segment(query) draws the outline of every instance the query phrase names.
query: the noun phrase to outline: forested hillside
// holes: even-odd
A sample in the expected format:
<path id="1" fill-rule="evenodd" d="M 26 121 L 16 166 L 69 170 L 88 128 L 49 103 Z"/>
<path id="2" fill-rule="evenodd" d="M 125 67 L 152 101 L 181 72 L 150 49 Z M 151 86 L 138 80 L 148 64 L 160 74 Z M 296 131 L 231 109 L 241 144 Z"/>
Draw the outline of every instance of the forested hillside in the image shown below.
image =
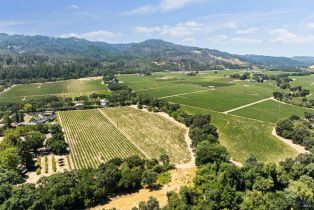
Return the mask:
<path id="1" fill-rule="evenodd" d="M 110 71 L 121 73 L 148 72 L 157 71 L 194 71 L 249 68 L 254 66 L 272 69 L 277 68 L 292 71 L 299 70 L 307 65 L 301 61 L 283 57 L 279 57 L 248 55 L 243 56 L 230 54 L 216 50 L 202 48 L 182 46 L 160 40 L 148 40 L 139 43 L 121 44 L 110 44 L 103 42 L 93 42 L 82 39 L 74 38 L 56 38 L 44 36 L 32 36 L 0 34 L 0 84 L 17 83 L 74 78 L 86 76 L 98 76 Z"/>

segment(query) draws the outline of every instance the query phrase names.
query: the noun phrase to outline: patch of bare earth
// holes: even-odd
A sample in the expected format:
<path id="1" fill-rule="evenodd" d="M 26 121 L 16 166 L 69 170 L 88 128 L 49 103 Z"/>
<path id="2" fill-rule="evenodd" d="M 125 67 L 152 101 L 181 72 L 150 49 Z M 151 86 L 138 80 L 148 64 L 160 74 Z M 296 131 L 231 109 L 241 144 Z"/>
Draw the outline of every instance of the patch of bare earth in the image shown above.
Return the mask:
<path id="1" fill-rule="evenodd" d="M 47 158 L 48 156 L 48 170 L 47 174 L 45 170 L 46 168 L 45 160 L 45 156 L 42 156 L 38 157 L 41 158 L 41 174 L 37 175 L 36 171 L 31 171 L 27 173 L 26 174 L 26 183 L 33 183 L 33 184 L 37 183 L 40 178 L 44 177 L 49 176 L 56 173 L 61 172 L 69 171 L 70 167 L 68 162 L 66 156 L 62 156 L 51 155 L 46 156 Z M 52 158 L 53 156 L 55 156 L 54 157 L 56 161 L 56 171 L 53 171 L 52 164 Z M 63 164 L 61 164 L 60 165 L 59 160 L 62 159 Z"/>
<path id="2" fill-rule="evenodd" d="M 13 85 L 5 89 L 1 92 L 0 93 L 1 94 L 7 92 L 13 88 L 14 87 L 18 85 Z"/>
<path id="3" fill-rule="evenodd" d="M 161 207 L 167 206 L 167 192 L 174 191 L 178 192 L 182 186 L 188 185 L 192 184 L 195 173 L 196 168 L 194 166 L 193 168 L 183 169 L 175 169 L 171 171 L 171 182 L 167 184 L 160 189 L 156 190 L 142 189 L 137 192 L 131 194 L 119 196 L 112 198 L 108 204 L 103 205 L 92 208 L 92 210 L 110 209 L 115 208 L 122 210 L 129 210 L 138 205 L 142 201 L 147 201 L 150 196 L 154 197 L 158 200 Z"/>
<path id="4" fill-rule="evenodd" d="M 77 80 L 82 81 L 94 80 L 98 80 L 103 78 L 101 77 L 87 77 L 83 78 L 80 78 Z"/>
<path id="5" fill-rule="evenodd" d="M 276 133 L 276 131 L 275 126 L 272 131 L 272 135 L 279 139 L 280 140 L 294 149 L 300 154 L 303 153 L 301 154 L 306 154 L 311 152 L 307 150 L 304 147 L 297 144 L 294 144 L 292 141 L 292 140 L 284 138 L 280 136 Z"/>

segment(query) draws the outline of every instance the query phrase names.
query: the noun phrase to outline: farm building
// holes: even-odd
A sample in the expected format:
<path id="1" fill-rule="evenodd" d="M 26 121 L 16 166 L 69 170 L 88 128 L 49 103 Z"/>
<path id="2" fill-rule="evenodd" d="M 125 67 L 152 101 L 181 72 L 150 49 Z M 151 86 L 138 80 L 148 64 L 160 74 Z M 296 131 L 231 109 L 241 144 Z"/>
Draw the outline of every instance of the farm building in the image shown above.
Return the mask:
<path id="1" fill-rule="evenodd" d="M 101 99 L 100 102 L 101 107 L 102 106 L 106 106 L 107 105 L 109 101 L 106 99 Z"/>
<path id="2" fill-rule="evenodd" d="M 83 102 L 77 102 L 75 105 L 75 107 L 80 107 L 84 105 Z"/>
<path id="3" fill-rule="evenodd" d="M 42 114 L 44 115 L 40 114 L 32 119 L 30 123 L 28 123 L 28 125 L 35 124 L 37 124 L 49 122 L 53 121 L 56 117 L 57 116 L 55 116 L 53 111 L 47 111 Z"/>
<path id="4" fill-rule="evenodd" d="M 53 116 L 54 115 L 54 111 L 45 111 L 44 114 L 44 116 Z"/>

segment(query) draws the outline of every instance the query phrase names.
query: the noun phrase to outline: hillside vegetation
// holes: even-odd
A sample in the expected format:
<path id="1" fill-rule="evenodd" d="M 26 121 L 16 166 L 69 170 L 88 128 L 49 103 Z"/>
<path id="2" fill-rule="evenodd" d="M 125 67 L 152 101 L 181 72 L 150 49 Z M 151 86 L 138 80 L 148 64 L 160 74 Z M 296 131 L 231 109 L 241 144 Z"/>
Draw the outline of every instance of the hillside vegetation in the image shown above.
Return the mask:
<path id="1" fill-rule="evenodd" d="M 303 60 L 290 58 L 253 55 L 236 55 L 211 49 L 178 45 L 160 40 L 153 39 L 138 43 L 122 44 L 110 44 L 103 42 L 93 42 L 82 39 L 74 38 L 58 38 L 42 36 L 9 35 L 2 33 L 0 37 L 0 84 L 34 82 L 76 78 L 90 76 L 98 76 L 110 71 L 117 73 L 152 72 L 163 71 L 167 70 L 172 71 L 191 71 L 196 70 L 200 71 L 209 70 L 237 69 L 244 68 L 250 69 L 257 67 L 272 69 L 276 68 L 283 69 L 287 71 L 302 70 L 308 65 L 308 62 L 301 62 Z"/>

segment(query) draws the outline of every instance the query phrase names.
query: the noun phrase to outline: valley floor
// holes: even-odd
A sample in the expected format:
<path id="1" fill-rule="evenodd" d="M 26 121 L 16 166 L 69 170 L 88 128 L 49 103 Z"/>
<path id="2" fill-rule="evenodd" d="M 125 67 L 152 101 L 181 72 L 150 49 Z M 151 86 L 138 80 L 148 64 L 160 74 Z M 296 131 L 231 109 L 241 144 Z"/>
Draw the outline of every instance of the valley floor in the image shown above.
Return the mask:
<path id="1" fill-rule="evenodd" d="M 164 73 L 155 73 L 151 76 L 141 77 L 134 75 L 121 75 L 118 79 L 123 81 L 131 87 L 139 95 L 162 98 L 170 102 L 179 103 L 183 110 L 191 114 L 211 114 L 213 123 L 218 129 L 220 136 L 220 141 L 228 150 L 234 161 L 241 162 L 245 161 L 250 154 L 254 153 L 259 160 L 266 162 L 279 162 L 289 157 L 294 157 L 300 152 L 271 134 L 275 125 L 279 120 L 290 116 L 293 114 L 303 115 L 306 111 L 314 113 L 314 110 L 281 103 L 275 100 L 271 97 L 273 92 L 278 90 L 274 81 L 267 81 L 263 83 L 258 83 L 249 81 L 233 80 L 226 76 L 234 71 L 223 71 L 218 73 L 208 72 L 204 72 L 196 76 L 188 76 L 184 74 L 176 72 Z"/>

